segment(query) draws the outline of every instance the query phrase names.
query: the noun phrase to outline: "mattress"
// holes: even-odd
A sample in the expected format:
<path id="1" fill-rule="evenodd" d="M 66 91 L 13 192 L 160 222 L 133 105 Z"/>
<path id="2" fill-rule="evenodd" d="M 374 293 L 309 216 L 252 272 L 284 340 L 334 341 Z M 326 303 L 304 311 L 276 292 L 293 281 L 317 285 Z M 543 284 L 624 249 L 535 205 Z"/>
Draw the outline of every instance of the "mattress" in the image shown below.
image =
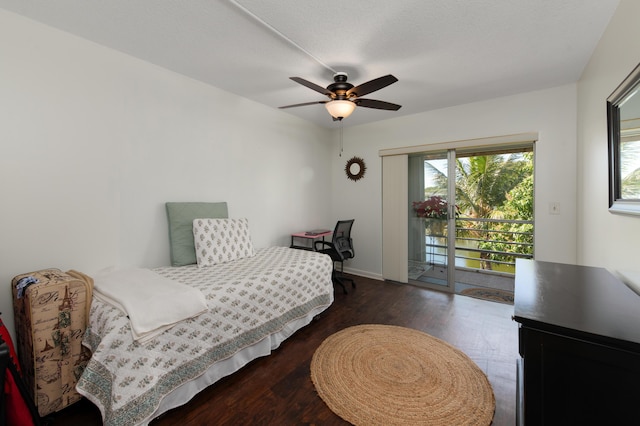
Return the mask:
<path id="1" fill-rule="evenodd" d="M 278 247 L 257 250 L 256 256 L 200 269 L 195 265 L 155 268 L 155 272 L 167 278 L 200 289 L 207 301 L 208 311 L 194 318 L 183 321 L 148 342 L 141 344 L 133 339 L 129 322 L 125 314 L 115 307 L 95 298 L 92 302 L 89 326 L 82 343 L 92 351 L 92 356 L 77 385 L 77 391 L 99 407 L 105 425 L 145 424 L 162 413 L 185 403 L 201 390 L 223 377 L 236 371 L 255 358 L 267 355 L 279 346 L 282 341 L 307 324 L 333 302 L 333 286 L 331 280 L 332 263 L 329 257 L 315 252 Z"/>

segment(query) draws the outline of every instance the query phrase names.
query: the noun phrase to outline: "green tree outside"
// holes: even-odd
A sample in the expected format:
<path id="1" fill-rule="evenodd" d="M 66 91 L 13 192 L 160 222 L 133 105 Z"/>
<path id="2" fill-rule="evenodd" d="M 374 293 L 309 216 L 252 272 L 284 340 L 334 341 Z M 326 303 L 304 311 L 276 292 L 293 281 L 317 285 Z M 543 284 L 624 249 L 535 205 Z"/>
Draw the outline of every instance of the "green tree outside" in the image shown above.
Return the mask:
<path id="1" fill-rule="evenodd" d="M 492 261 L 513 262 L 515 257 L 504 253 L 532 254 L 533 224 L 529 223 L 464 221 L 465 217 L 477 219 L 497 219 L 511 221 L 529 221 L 533 219 L 533 152 L 519 152 L 508 154 L 497 154 L 465 157 L 456 159 L 456 204 L 460 213 L 456 237 L 475 241 L 480 252 L 480 264 L 482 269 L 494 269 Z M 425 198 L 434 194 L 446 194 L 447 176 L 426 161 L 427 168 L 431 173 L 435 187 L 425 188 Z"/>

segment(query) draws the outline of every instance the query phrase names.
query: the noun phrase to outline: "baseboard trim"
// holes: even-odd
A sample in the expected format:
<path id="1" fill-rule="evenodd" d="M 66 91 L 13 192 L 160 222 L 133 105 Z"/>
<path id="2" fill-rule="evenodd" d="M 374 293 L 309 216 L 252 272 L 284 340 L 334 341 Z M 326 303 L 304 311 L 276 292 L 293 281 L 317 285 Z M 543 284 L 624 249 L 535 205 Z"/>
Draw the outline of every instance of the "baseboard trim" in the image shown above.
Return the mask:
<path id="1" fill-rule="evenodd" d="M 381 274 L 376 274 L 366 271 L 345 267 L 344 270 L 345 273 L 353 275 L 360 276 L 380 281 L 384 281 L 384 279 Z"/>

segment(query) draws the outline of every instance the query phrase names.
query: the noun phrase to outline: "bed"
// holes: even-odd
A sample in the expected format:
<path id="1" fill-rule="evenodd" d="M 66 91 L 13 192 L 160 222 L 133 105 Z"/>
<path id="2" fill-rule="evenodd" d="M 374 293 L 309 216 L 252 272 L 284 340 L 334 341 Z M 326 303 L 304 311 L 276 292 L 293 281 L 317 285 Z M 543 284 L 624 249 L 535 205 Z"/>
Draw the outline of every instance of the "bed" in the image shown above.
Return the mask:
<path id="1" fill-rule="evenodd" d="M 282 247 L 272 247 L 249 251 L 250 255 L 205 266 L 191 256 L 199 244 L 193 240 L 194 218 L 225 218 L 227 214 L 225 203 L 167 203 L 170 232 L 172 265 L 138 272 L 158 278 L 159 282 L 174 283 L 203 296 L 206 304 L 206 310 L 143 338 L 136 337 L 134 319 L 103 297 L 94 297 L 91 307 L 90 322 L 82 342 L 92 351 L 92 355 L 75 388 L 99 408 L 105 425 L 145 424 L 166 411 L 186 403 L 197 393 L 222 378 L 238 370 L 255 358 L 268 355 L 286 339 L 330 306 L 333 301 L 333 288 L 331 280 L 332 263 L 328 256 L 313 252 Z M 95 277 L 97 290 L 102 278 Z M 103 282 L 114 281 L 112 276 Z M 224 256 L 232 258 L 226 250 Z"/>

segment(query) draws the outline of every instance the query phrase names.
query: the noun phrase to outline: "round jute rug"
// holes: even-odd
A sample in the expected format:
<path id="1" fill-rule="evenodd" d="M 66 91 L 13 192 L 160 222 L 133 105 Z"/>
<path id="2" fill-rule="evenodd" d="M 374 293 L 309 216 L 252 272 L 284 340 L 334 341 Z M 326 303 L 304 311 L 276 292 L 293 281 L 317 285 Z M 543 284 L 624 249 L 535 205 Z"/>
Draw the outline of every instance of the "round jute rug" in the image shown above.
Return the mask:
<path id="1" fill-rule="evenodd" d="M 490 425 L 496 404 L 493 392 L 486 376 L 472 360 L 462 352 L 448 343 L 422 332 L 404 327 L 368 324 L 347 328 L 328 337 L 314 353 L 311 364 L 311 378 L 319 395 L 332 411 L 345 420 L 356 425 Z"/>

